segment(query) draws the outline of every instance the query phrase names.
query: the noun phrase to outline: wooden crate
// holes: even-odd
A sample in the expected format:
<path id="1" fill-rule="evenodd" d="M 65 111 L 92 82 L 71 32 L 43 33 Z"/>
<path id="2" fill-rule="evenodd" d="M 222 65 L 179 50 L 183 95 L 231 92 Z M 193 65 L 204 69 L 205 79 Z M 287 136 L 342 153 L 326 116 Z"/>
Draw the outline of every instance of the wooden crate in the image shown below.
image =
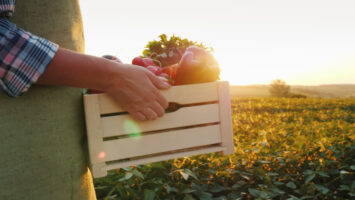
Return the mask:
<path id="1" fill-rule="evenodd" d="M 234 153 L 234 147 L 231 116 L 231 111 L 229 89 L 229 82 L 217 81 L 219 82 L 174 86 L 167 90 L 161 91 L 170 103 L 177 103 L 183 106 L 174 112 L 168 112 L 162 117 L 152 121 L 139 122 L 135 121 L 111 99 L 106 94 L 92 94 L 84 95 L 84 101 L 87 133 L 89 146 L 90 166 L 94 178 L 102 177 L 107 175 L 107 170 L 115 169 L 140 164 L 144 164 L 176 158 L 208 153 L 215 152 L 223 152 L 223 154 L 230 154 Z"/>

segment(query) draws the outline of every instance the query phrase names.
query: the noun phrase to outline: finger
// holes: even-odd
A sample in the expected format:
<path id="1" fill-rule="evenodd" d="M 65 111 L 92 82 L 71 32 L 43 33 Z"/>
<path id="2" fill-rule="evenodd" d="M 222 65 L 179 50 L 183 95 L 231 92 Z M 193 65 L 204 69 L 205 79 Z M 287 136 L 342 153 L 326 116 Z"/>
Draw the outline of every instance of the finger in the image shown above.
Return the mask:
<path id="1" fill-rule="evenodd" d="M 163 73 L 158 76 L 157 77 L 163 81 L 167 82 L 168 83 L 169 83 L 168 76 L 168 74 Z"/>
<path id="2" fill-rule="evenodd" d="M 160 93 L 161 92 L 157 90 L 154 94 L 155 94 L 156 98 L 156 100 L 161 106 L 164 110 L 168 108 L 168 102 L 166 98 Z"/>
<path id="3" fill-rule="evenodd" d="M 149 78 L 152 82 L 156 88 L 161 89 L 166 89 L 170 88 L 170 85 L 166 79 L 162 77 L 159 77 L 151 73 L 147 73 L 147 74 Z"/>
<path id="4" fill-rule="evenodd" d="M 140 112 L 132 112 L 134 113 L 130 113 L 133 118 L 139 121 L 146 121 L 147 119 L 144 114 L 143 114 Z"/>
<path id="5" fill-rule="evenodd" d="M 158 114 L 150 108 L 148 107 L 146 108 L 141 111 L 145 116 L 148 120 L 153 120 L 157 118 L 158 116 Z"/>
<path id="6" fill-rule="evenodd" d="M 151 107 L 154 112 L 159 116 L 157 117 L 162 117 L 164 115 L 165 111 L 165 109 L 157 102 L 153 102 L 155 103 L 152 103 Z"/>

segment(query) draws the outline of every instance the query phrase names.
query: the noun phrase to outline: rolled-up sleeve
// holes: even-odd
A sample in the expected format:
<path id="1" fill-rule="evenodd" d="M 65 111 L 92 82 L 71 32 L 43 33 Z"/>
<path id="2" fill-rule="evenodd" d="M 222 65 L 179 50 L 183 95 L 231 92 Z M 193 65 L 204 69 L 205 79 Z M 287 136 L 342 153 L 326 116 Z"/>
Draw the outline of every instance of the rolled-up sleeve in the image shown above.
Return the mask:
<path id="1" fill-rule="evenodd" d="M 43 73 L 52 60 L 59 46 L 43 38 L 36 36 L 17 27 L 6 18 L 1 18 L 0 21 L 0 86 L 3 91 L 11 97 L 15 97 L 20 95 L 27 91 L 31 85 L 37 81 L 37 80 Z"/>

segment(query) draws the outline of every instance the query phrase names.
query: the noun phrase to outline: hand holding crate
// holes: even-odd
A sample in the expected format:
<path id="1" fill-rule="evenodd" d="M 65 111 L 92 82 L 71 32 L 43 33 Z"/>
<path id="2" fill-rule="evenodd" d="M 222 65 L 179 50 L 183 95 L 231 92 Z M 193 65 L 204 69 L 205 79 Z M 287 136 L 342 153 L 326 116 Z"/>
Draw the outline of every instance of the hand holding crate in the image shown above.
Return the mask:
<path id="1" fill-rule="evenodd" d="M 149 121 L 139 122 L 135 121 L 123 110 L 105 94 L 90 94 L 84 96 L 84 101 L 87 133 L 89 145 L 90 167 L 94 177 L 102 177 L 107 175 L 107 170 L 141 164 L 146 164 L 159 161 L 188 156 L 214 152 L 223 152 L 223 154 L 230 154 L 234 153 L 234 147 L 232 127 L 229 88 L 228 82 L 218 81 L 216 82 L 175 86 L 167 90 L 161 91 L 168 101 L 182 105 L 179 109 L 165 114 L 164 116 L 153 121 Z"/>

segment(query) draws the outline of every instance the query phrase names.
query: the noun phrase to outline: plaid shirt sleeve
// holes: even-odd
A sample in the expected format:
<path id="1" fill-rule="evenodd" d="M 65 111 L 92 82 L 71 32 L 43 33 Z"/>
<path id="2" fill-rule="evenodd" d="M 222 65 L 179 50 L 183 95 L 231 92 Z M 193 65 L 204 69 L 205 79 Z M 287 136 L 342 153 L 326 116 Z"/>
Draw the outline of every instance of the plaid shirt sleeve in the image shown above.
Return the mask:
<path id="1" fill-rule="evenodd" d="M 54 56 L 59 46 L 43 38 L 38 37 L 17 27 L 6 18 L 1 18 L 0 21 L 0 86 L 5 93 L 12 97 L 15 97 L 20 95 L 27 91 L 32 84 L 36 82 L 39 77 L 50 63 Z M 14 2 L 10 0 L 0 0 L 0 11 L 13 11 L 14 7 L 10 5 L 6 6 L 2 2 Z"/>
<path id="2" fill-rule="evenodd" d="M 15 2 L 15 0 L 0 0 L 0 12 L 8 11 L 13 12 L 14 12 Z"/>

